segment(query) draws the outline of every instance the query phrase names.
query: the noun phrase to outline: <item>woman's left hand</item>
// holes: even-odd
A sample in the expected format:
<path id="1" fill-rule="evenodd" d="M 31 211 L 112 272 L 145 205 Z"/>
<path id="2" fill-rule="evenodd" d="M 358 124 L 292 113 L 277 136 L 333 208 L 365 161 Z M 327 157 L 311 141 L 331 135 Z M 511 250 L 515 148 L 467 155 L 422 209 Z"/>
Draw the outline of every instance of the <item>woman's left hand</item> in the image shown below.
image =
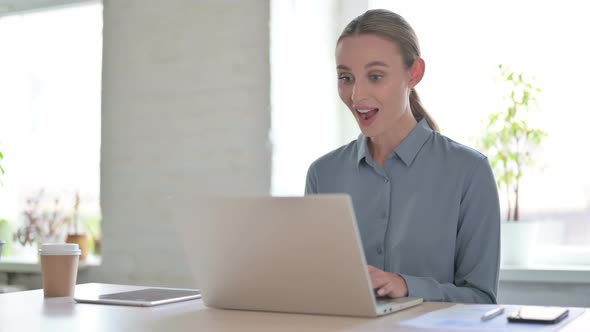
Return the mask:
<path id="1" fill-rule="evenodd" d="M 393 273 L 389 273 L 381 270 L 373 266 L 368 265 L 368 270 L 372 285 L 375 290 L 377 290 L 377 294 L 380 296 L 388 296 L 393 298 L 408 297 L 408 290 L 407 285 L 405 281 L 399 274 Z"/>

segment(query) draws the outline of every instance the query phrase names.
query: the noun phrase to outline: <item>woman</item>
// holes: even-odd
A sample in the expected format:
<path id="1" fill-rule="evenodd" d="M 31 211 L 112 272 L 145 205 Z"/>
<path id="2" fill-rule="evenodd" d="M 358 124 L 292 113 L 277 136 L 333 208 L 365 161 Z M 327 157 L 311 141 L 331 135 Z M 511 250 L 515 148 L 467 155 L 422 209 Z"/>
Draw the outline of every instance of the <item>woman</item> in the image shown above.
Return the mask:
<path id="1" fill-rule="evenodd" d="M 422 106 L 414 88 L 424 76 L 425 66 L 414 31 L 401 16 L 386 10 L 370 10 L 349 23 L 338 40 L 336 50 L 339 95 L 356 119 L 362 132 L 356 140 L 319 158 L 309 167 L 305 194 L 348 193 L 352 198 L 372 283 L 377 295 L 395 298 L 408 296 L 421 297 L 426 300 L 474 303 L 496 303 L 499 268 L 500 212 L 496 183 L 487 158 L 479 152 L 455 142 L 439 133 L 436 124 Z"/>

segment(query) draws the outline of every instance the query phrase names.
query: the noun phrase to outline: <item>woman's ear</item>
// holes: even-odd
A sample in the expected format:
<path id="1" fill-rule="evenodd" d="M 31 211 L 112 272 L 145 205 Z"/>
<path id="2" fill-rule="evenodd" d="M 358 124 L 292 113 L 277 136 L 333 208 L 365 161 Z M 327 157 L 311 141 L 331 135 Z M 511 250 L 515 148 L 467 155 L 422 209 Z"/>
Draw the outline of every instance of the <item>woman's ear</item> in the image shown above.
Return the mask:
<path id="1" fill-rule="evenodd" d="M 424 75 L 425 69 L 425 63 L 423 59 L 421 58 L 416 58 L 414 62 L 414 63 L 410 69 L 410 77 L 409 84 L 408 84 L 410 88 L 413 88 L 420 82 Z"/>

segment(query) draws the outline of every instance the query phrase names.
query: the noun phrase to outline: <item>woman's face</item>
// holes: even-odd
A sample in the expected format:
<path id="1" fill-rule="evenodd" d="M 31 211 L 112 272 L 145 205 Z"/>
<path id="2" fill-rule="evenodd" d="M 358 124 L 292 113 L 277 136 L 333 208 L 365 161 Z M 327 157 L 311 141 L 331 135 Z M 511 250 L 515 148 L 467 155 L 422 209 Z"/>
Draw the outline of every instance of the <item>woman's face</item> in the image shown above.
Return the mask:
<path id="1" fill-rule="evenodd" d="M 396 44 L 379 36 L 370 34 L 362 34 L 346 37 L 341 40 L 336 47 L 336 59 L 338 79 L 338 91 L 340 97 L 354 115 L 361 130 L 367 137 L 376 137 L 395 127 L 395 123 L 400 121 L 403 116 L 411 115 L 409 104 L 409 92 L 420 80 L 424 69 L 422 60 L 418 59 L 410 70 L 406 70 L 403 64 L 402 56 Z M 421 69 L 415 67 L 421 67 L 422 72 L 415 73 Z"/>

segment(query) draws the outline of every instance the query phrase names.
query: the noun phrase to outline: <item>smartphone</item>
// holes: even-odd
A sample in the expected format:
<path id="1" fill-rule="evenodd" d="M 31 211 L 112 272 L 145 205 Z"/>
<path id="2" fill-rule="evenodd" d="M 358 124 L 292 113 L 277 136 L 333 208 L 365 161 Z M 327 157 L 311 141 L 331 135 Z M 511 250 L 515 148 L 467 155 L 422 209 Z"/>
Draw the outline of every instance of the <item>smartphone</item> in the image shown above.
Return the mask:
<path id="1" fill-rule="evenodd" d="M 508 316 L 508 321 L 518 323 L 529 323 L 552 324 L 558 323 L 568 316 L 569 312 L 569 309 L 556 307 L 529 306 L 531 307 L 523 307 L 516 311 L 512 313 Z"/>

